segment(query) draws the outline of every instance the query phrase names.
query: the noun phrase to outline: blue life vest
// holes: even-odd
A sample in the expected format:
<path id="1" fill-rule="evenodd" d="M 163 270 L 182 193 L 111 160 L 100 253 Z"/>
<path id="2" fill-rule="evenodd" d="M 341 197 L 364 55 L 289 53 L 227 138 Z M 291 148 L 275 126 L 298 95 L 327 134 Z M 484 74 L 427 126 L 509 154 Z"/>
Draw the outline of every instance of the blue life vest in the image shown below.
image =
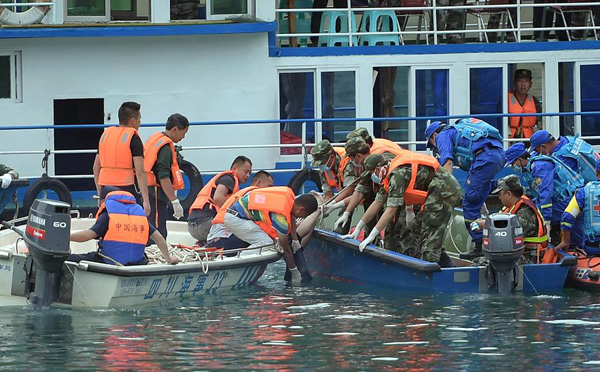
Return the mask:
<path id="1" fill-rule="evenodd" d="M 587 242 L 594 242 L 600 238 L 600 181 L 593 181 L 586 184 L 584 188 L 585 198 L 585 203 L 583 213 L 583 231 Z"/>
<path id="2" fill-rule="evenodd" d="M 526 172 L 523 172 L 523 177 L 525 181 L 529 186 L 529 190 L 536 199 L 539 195 L 537 189 L 533 187 L 533 178 L 531 168 L 534 161 L 541 160 L 545 160 L 553 162 L 555 167 L 553 195 L 552 198 L 556 200 L 566 200 L 571 198 L 577 189 L 583 186 L 584 182 L 582 177 L 565 164 L 559 159 L 554 157 L 542 155 L 537 155 L 529 159 L 526 168 Z"/>
<path id="3" fill-rule="evenodd" d="M 100 209 L 98 215 L 102 212 L 104 207 L 108 213 L 109 221 L 108 229 L 103 239 L 103 244 L 100 252 L 103 254 L 124 265 L 137 263 L 141 261 L 144 257 L 145 246 L 148 240 L 149 232 L 149 224 L 143 208 L 136 202 L 134 197 L 130 193 L 123 191 L 116 191 L 108 194 L 103 205 Z M 111 260 L 104 259 L 105 263 L 114 264 Z"/>
<path id="4" fill-rule="evenodd" d="M 448 126 L 448 128 L 454 128 L 457 130 L 457 134 L 454 145 L 453 153 L 454 163 L 459 166 L 462 170 L 468 171 L 473 163 L 475 157 L 472 144 L 482 138 L 490 137 L 496 139 L 502 143 L 503 139 L 498 129 L 485 122 L 478 119 L 469 118 L 467 119 L 462 119 L 456 123 Z M 468 141 L 468 145 L 460 144 L 462 138 Z"/>
<path id="5" fill-rule="evenodd" d="M 596 160 L 596 156 L 592 146 L 578 136 L 566 136 L 568 143 L 551 155 L 554 156 L 561 156 L 574 159 L 577 163 L 579 173 L 586 183 L 596 180 L 595 166 Z"/>

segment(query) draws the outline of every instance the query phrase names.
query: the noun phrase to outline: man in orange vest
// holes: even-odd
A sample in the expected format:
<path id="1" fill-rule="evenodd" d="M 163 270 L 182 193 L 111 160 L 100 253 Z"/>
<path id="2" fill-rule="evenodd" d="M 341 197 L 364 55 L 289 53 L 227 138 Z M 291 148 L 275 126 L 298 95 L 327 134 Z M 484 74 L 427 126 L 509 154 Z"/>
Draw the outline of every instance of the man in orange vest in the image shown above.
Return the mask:
<path id="1" fill-rule="evenodd" d="M 225 227 L 239 238 L 250 244 L 249 249 L 273 244 L 274 240 L 278 239 L 280 245 L 283 249 L 283 256 L 290 274 L 292 282 L 300 282 L 302 277 L 296 265 L 294 254 L 300 250 L 305 240 L 301 240 L 296 231 L 295 219 L 307 217 L 317 211 L 318 203 L 315 197 L 309 194 L 300 195 L 296 199 L 293 192 L 289 187 L 271 187 L 252 190 L 230 206 L 224 217 Z"/>
<path id="2" fill-rule="evenodd" d="M 372 182 L 387 194 L 385 201 L 375 202 L 365 214 L 352 235 L 346 237 L 356 238 L 365 224 L 371 218 L 386 204 L 385 211 L 369 235 L 359 246 L 360 251 L 373 241 L 382 229 L 386 227 L 385 247 L 403 254 L 440 264 L 443 268 L 455 266 L 442 247 L 444 233 L 453 209 L 459 203 L 461 190 L 458 181 L 431 156 L 414 152 L 406 151 L 389 162 L 380 154 L 370 155 L 365 161 L 365 176 L 369 176 Z M 411 224 L 408 223 L 406 207 L 409 207 L 409 216 L 411 206 L 422 206 Z"/>
<path id="3" fill-rule="evenodd" d="M 149 215 L 151 211 L 146 176 L 144 169 L 144 150 L 143 143 L 138 133 L 141 122 L 140 104 L 133 102 L 124 102 L 118 111 L 119 123 L 118 127 L 105 128 L 100 140 L 98 150 L 93 167 L 94 179 L 99 196 L 103 186 L 115 186 L 134 195 L 138 204 L 142 205 L 145 213 Z M 136 180 L 140 191 L 136 191 Z"/>
<path id="4" fill-rule="evenodd" d="M 204 245 L 211 227 L 213 219 L 219 209 L 228 198 L 239 190 L 239 185 L 247 182 L 252 171 L 252 163 L 250 159 L 244 156 L 238 156 L 233 162 L 229 171 L 224 171 L 216 175 L 201 189 L 196 198 L 189 211 L 188 222 L 188 229 L 191 235 L 196 239 L 198 245 Z"/>
<path id="5" fill-rule="evenodd" d="M 512 114 L 525 113 L 542 113 L 542 107 L 539 101 L 535 96 L 528 94 L 532 86 L 532 72 L 527 69 L 517 69 L 514 75 L 514 89 L 508 93 L 508 113 Z M 520 117 L 518 116 L 509 117 L 510 138 L 530 138 L 534 132 L 534 127 L 541 129 L 542 120 L 541 117 L 529 116 Z"/>
<path id="6" fill-rule="evenodd" d="M 89 229 L 71 233 L 70 241 L 82 243 L 98 238 L 99 250 L 83 254 L 73 254 L 69 256 L 68 261 L 77 262 L 84 260 L 109 264 L 134 265 L 141 265 L 149 263 L 144 254 L 145 247 L 148 237 L 155 241 L 167 263 L 174 264 L 179 262 L 178 258 L 169 254 L 167 243 L 160 233 L 150 224 L 142 208 L 136 202 L 132 194 L 111 186 L 103 187 L 100 202 L 101 206 L 97 214 L 95 224 Z"/>
<path id="7" fill-rule="evenodd" d="M 173 114 L 167 119 L 165 131 L 157 132 L 148 139 L 144 146 L 144 165 L 147 176 L 148 187 L 150 188 L 151 211 L 149 222 L 155 226 L 163 237 L 167 238 L 167 230 L 166 226 L 168 201 L 172 204 L 175 218 L 180 219 L 185 214 L 175 191 L 184 189 L 184 182 L 179 167 L 177 156 L 174 145 L 184 139 L 189 129 L 189 120 L 181 114 Z"/>

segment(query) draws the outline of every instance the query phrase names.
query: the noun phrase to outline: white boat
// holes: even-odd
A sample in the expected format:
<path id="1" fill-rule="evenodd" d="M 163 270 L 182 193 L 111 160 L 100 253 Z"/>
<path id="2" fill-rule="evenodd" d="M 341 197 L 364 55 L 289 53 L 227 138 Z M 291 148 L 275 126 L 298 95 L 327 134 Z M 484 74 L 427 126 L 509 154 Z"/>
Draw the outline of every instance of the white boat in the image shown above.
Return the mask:
<path id="1" fill-rule="evenodd" d="M 239 250 L 235 257 L 227 257 L 218 255 L 212 260 L 181 263 L 176 265 L 162 264 L 152 264 L 140 266 L 118 266 L 86 261 L 75 263 L 66 261 L 63 265 L 59 281 L 58 297 L 51 307 L 100 308 L 119 308 L 140 306 L 161 301 L 211 294 L 222 291 L 240 289 L 256 282 L 262 275 L 267 265 L 280 259 L 281 255 L 271 246 L 250 251 Z M 27 275 L 25 268 L 28 260 L 27 247 L 18 233 L 8 229 L 0 230 L 0 306 L 24 306 L 30 304 L 30 300 L 26 297 Z M 187 230 L 187 222 L 168 222 L 168 232 L 168 241 L 191 246 L 194 242 Z M 83 230 L 92 226 L 95 220 L 91 218 L 72 218 L 71 223 L 71 231 Z M 71 253 L 86 253 L 96 249 L 96 240 L 85 243 L 71 243 Z M 24 232 L 26 226 L 17 228 Z"/>

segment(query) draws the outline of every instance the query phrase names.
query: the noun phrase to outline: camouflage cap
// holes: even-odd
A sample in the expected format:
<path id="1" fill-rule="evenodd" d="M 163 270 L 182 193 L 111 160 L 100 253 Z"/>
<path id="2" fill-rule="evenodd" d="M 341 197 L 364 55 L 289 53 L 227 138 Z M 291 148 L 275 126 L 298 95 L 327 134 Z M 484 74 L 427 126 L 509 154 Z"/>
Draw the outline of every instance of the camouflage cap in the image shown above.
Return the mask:
<path id="1" fill-rule="evenodd" d="M 385 162 L 384 156 L 381 154 L 372 154 L 367 157 L 364 161 L 364 167 L 365 171 L 367 171 L 371 172 L 377 168 L 379 166 L 383 165 Z"/>
<path id="2" fill-rule="evenodd" d="M 522 185 L 521 185 L 519 177 L 516 175 L 512 174 L 504 177 L 498 180 L 497 187 L 492 193 L 497 193 L 501 190 L 508 190 L 512 191 L 520 189 L 522 189 Z"/>
<path id="3" fill-rule="evenodd" d="M 350 157 L 354 156 L 365 147 L 369 147 L 368 146 L 363 138 L 359 136 L 358 136 L 351 138 L 345 143 L 345 147 L 346 155 Z"/>
<path id="4" fill-rule="evenodd" d="M 322 162 L 326 161 L 334 150 L 331 144 L 328 140 L 324 139 L 316 144 L 312 149 L 311 154 L 313 158 L 312 165 L 313 167 L 317 167 L 322 164 Z"/>
<path id="5" fill-rule="evenodd" d="M 358 128 L 355 129 L 347 134 L 347 139 L 350 139 L 358 136 L 362 137 L 365 141 L 370 137 L 370 135 L 367 129 L 368 128 L 362 127 Z"/>

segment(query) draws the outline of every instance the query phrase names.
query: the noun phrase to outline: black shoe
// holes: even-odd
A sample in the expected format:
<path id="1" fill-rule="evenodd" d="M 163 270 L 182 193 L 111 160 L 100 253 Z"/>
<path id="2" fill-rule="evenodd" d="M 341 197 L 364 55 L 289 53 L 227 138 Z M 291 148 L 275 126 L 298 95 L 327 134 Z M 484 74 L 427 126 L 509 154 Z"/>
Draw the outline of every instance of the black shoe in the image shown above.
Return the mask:
<path id="1" fill-rule="evenodd" d="M 483 256 L 482 247 L 482 243 L 478 242 L 472 250 L 466 253 L 458 255 L 461 259 L 472 260 L 476 258 L 481 257 Z"/>

